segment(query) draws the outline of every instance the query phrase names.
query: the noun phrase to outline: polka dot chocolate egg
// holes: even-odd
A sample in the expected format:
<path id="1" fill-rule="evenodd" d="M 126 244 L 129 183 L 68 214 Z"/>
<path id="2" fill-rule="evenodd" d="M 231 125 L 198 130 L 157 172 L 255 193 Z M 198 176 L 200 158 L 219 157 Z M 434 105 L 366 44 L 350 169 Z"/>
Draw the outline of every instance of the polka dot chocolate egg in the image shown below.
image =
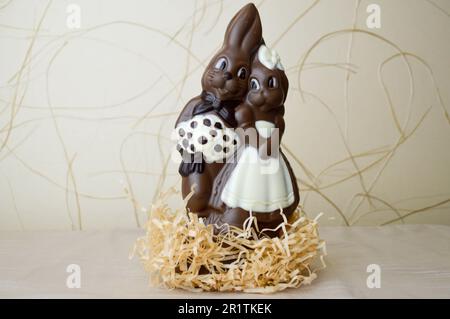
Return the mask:
<path id="1" fill-rule="evenodd" d="M 205 160 L 209 162 L 222 161 L 232 155 L 238 146 L 238 140 L 234 131 L 226 127 L 220 118 L 212 114 L 207 114 L 203 115 L 198 115 L 190 120 L 181 123 L 176 127 L 178 141 L 176 149 L 185 151 L 192 154 L 195 153 L 202 153 Z"/>

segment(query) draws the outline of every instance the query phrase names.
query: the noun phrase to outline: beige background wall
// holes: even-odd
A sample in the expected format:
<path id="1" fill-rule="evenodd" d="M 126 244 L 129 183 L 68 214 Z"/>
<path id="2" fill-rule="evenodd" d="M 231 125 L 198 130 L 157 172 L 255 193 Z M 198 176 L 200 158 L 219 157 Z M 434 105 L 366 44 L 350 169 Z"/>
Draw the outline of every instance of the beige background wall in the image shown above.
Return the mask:
<path id="1" fill-rule="evenodd" d="M 0 0 L 0 230 L 65 229 L 84 229 L 123 227 L 134 227 L 145 219 L 143 208 L 148 207 L 157 191 L 179 184 L 175 165 L 167 161 L 172 145 L 168 138 L 177 113 L 191 97 L 199 93 L 201 73 L 208 60 L 220 44 L 227 22 L 246 1 L 173 0 L 169 1 L 48 1 Z M 375 225 L 393 222 L 418 223 L 450 224 L 450 120 L 448 116 L 450 100 L 450 2 L 445 0 L 392 0 L 388 1 L 328 0 L 256 1 L 261 14 L 266 42 L 280 53 L 292 85 L 287 103 L 285 149 L 300 180 L 302 203 L 307 213 L 314 216 L 323 210 L 322 225 Z M 373 2 L 381 7 L 381 29 L 368 29 L 366 7 Z M 75 3 L 81 10 L 81 25 L 79 29 L 69 29 L 67 7 Z"/>

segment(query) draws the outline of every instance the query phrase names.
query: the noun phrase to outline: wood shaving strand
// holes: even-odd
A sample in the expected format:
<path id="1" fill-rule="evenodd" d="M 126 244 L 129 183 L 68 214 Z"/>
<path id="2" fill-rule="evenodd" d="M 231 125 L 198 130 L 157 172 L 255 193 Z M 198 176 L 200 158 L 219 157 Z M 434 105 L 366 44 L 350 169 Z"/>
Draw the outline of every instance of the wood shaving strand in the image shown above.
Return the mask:
<path id="1" fill-rule="evenodd" d="M 286 219 L 280 227 L 282 234 L 281 238 L 270 238 L 257 235 L 251 226 L 256 220 L 250 216 L 244 230 L 232 226 L 226 234 L 214 235 L 212 225 L 205 226 L 202 219 L 191 213 L 187 214 L 184 210 L 170 210 L 162 196 L 159 201 L 151 207 L 146 225 L 146 235 L 137 239 L 132 254 L 139 256 L 145 271 L 149 273 L 151 283 L 169 288 L 179 288 L 194 292 L 205 291 L 217 291 L 226 292 L 235 291 L 268 294 L 311 283 L 317 276 L 317 271 L 324 268 L 325 242 L 318 237 L 317 218 L 310 220 L 298 209 L 289 220 Z M 320 263 L 320 267 L 314 265 L 316 260 Z"/>

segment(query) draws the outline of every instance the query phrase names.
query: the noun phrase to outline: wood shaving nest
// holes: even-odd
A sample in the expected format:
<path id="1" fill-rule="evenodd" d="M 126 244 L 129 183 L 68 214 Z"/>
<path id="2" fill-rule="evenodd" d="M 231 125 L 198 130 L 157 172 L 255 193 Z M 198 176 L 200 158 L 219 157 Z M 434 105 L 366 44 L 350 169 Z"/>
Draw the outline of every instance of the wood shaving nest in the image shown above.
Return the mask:
<path id="1" fill-rule="evenodd" d="M 296 288 L 312 282 L 317 276 L 317 271 L 326 267 L 323 258 L 326 254 L 325 242 L 318 237 L 317 219 L 320 215 L 313 220 L 309 219 L 298 209 L 289 220 L 284 219 L 284 223 L 279 226 L 283 234 L 281 238 L 269 238 L 258 234 L 255 218 L 250 216 L 242 229 L 231 227 L 227 233 L 213 235 L 213 225 L 205 226 L 202 219 L 191 213 L 187 214 L 184 210 L 172 210 L 160 200 L 157 204 L 152 205 L 146 225 L 146 235 L 137 239 L 132 254 L 139 256 L 145 270 L 150 276 L 150 283 L 169 288 L 179 288 L 191 291 L 217 291 L 224 292 L 237 291 L 253 293 L 272 293 L 289 288 Z"/>

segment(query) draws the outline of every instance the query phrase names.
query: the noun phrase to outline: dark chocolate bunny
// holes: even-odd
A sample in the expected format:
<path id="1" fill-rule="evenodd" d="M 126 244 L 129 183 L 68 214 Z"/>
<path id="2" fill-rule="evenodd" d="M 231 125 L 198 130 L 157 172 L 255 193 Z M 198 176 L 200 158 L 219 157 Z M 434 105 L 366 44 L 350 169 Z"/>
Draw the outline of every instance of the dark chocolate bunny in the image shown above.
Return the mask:
<path id="1" fill-rule="evenodd" d="M 208 222 L 220 225 L 227 224 L 242 227 L 250 212 L 256 217 L 260 229 L 269 228 L 274 230 L 283 220 L 281 212 L 288 217 L 295 211 L 299 202 L 299 193 L 295 176 L 289 163 L 279 147 L 285 126 L 284 119 L 284 103 L 287 95 L 289 83 L 277 54 L 262 44 L 254 60 L 249 80 L 250 84 L 249 90 L 245 100 L 236 110 L 235 114 L 239 127 L 243 129 L 245 133 L 241 138 L 246 135 L 248 131 L 253 132 L 260 138 L 255 142 L 242 142 L 241 151 L 237 164 L 227 164 L 216 180 L 223 182 L 221 187 L 215 182 L 215 193 L 220 194 L 214 198 L 214 205 L 222 207 L 223 214 L 214 213 L 208 218 Z M 268 163 L 276 164 L 276 169 L 266 174 L 262 171 Z M 273 237 L 278 233 L 270 231 L 265 233 Z"/>
<path id="2" fill-rule="evenodd" d="M 209 200 L 214 180 L 224 165 L 224 160 L 233 152 L 236 145 L 236 140 L 232 133 L 228 134 L 227 128 L 233 128 L 237 126 L 234 115 L 235 109 L 247 93 L 251 61 L 262 41 L 262 29 L 259 14 L 254 4 L 247 4 L 233 18 L 229 24 L 226 31 L 223 45 L 211 60 L 202 77 L 202 93 L 188 102 L 182 111 L 176 123 L 179 140 L 178 148 L 183 159 L 178 172 L 182 175 L 182 194 L 184 198 L 194 190 L 193 195 L 187 203 L 187 209 L 202 216 L 207 216 L 214 208 L 209 205 Z M 228 139 L 229 145 L 213 145 L 219 138 Z"/>

